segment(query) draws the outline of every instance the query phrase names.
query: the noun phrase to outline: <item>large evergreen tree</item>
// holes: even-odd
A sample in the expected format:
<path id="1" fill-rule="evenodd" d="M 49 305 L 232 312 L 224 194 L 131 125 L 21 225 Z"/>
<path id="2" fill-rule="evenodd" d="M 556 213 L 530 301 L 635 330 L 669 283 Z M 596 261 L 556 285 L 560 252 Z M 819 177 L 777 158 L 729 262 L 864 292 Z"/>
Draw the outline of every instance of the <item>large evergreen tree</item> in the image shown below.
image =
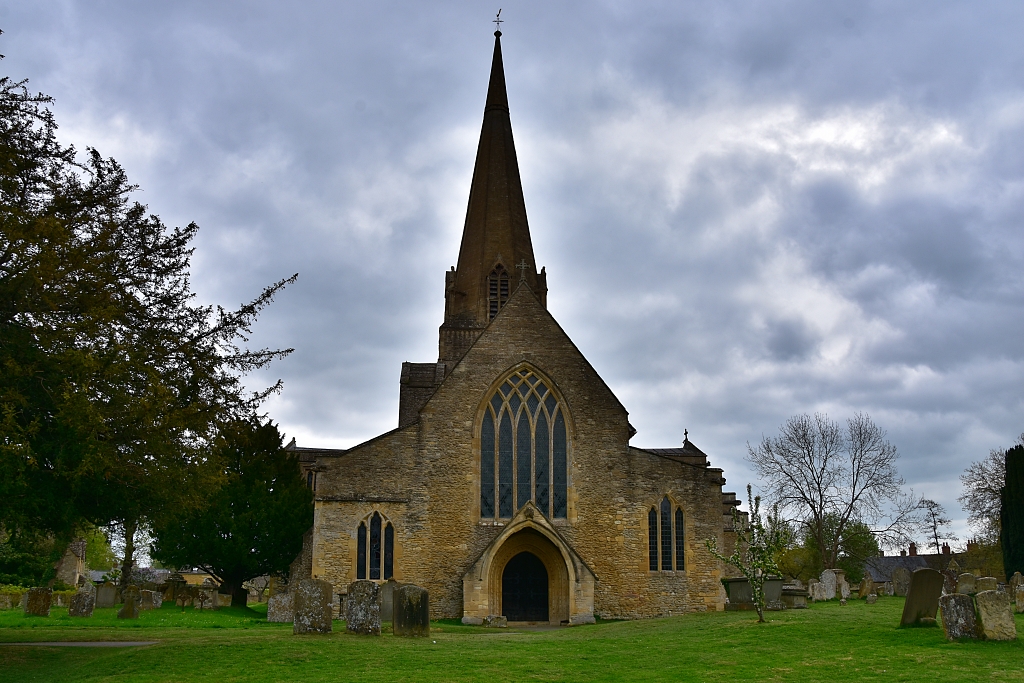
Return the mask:
<path id="1" fill-rule="evenodd" d="M 1005 483 L 1001 492 L 1001 541 L 1005 576 L 1009 578 L 1016 572 L 1024 573 L 1024 445 L 1017 445 L 1005 452 Z"/>
<path id="2" fill-rule="evenodd" d="M 140 524 L 157 522 L 166 511 L 198 507 L 221 475 L 208 450 L 221 425 L 250 416 L 269 391 L 247 394 L 240 377 L 287 352 L 239 348 L 259 312 L 292 277 L 266 288 L 258 298 L 235 311 L 195 305 L 189 281 L 189 264 L 197 225 L 171 229 L 130 197 L 134 189 L 121 166 L 90 148 L 84 158 L 58 142 L 50 97 L 29 93 L 24 82 L 0 78 L 0 525 L 12 540 L 44 533 L 67 541 L 86 524 L 122 524 L 126 532 L 125 575 L 132 571 L 134 532 Z"/>
<path id="3" fill-rule="evenodd" d="M 247 592 L 242 586 L 243 582 L 261 575 L 285 571 L 301 550 L 303 533 L 313 524 L 312 493 L 303 480 L 295 453 L 282 448 L 282 437 L 275 425 L 251 420 L 236 423 L 225 429 L 218 453 L 218 461 L 224 464 L 226 482 L 203 509 L 184 512 L 154 529 L 157 539 L 152 554 L 163 563 L 178 566 L 200 567 L 222 582 L 222 592 L 231 592 L 233 605 L 245 606 Z"/>

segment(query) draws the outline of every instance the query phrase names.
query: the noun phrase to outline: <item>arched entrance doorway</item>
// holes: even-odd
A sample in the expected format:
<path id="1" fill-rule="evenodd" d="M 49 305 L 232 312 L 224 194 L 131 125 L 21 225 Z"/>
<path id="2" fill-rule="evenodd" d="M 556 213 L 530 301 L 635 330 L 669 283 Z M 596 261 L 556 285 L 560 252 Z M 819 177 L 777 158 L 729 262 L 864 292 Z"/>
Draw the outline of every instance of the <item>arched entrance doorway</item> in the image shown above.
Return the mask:
<path id="1" fill-rule="evenodd" d="M 549 617 L 548 574 L 544 564 L 537 556 L 530 552 L 520 552 L 506 564 L 502 574 L 502 612 L 508 621 L 548 621 Z"/>

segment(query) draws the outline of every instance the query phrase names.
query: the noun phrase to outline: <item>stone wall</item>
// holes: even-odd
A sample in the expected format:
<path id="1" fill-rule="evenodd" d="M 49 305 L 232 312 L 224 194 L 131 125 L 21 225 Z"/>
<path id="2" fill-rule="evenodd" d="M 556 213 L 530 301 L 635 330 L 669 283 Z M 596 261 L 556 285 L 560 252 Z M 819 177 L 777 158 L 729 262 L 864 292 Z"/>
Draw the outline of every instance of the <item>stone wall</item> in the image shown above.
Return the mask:
<path id="1" fill-rule="evenodd" d="M 592 609 L 601 616 L 633 618 L 723 608 L 722 567 L 704 547 L 705 538 L 715 537 L 723 549 L 731 549 L 731 534 L 724 533 L 721 470 L 690 465 L 628 446 L 631 429 L 625 409 L 533 294 L 523 286 L 514 295 L 420 411 L 418 422 L 385 434 L 339 456 L 318 458 L 319 475 L 310 574 L 339 586 L 355 581 L 356 531 L 359 523 L 377 510 L 395 526 L 395 579 L 420 585 L 430 592 L 432 617 L 463 616 L 463 577 L 504 527 L 505 522 L 479 519 L 479 429 L 484 401 L 508 374 L 525 365 L 547 380 L 568 413 L 569 459 L 568 518 L 549 521 L 596 575 Z M 647 511 L 666 495 L 685 511 L 685 569 L 673 572 L 648 571 Z"/>

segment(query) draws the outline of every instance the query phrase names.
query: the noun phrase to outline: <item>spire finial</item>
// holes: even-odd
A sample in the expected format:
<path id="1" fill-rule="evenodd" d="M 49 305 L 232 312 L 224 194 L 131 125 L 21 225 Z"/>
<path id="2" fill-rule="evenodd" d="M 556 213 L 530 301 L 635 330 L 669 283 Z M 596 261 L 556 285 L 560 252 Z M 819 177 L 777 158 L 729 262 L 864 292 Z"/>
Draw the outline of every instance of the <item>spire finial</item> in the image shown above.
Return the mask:
<path id="1" fill-rule="evenodd" d="M 492 20 L 496 25 L 495 37 L 501 37 L 500 24 L 504 22 L 500 18 L 501 9 L 500 7 L 497 14 L 495 20 Z"/>

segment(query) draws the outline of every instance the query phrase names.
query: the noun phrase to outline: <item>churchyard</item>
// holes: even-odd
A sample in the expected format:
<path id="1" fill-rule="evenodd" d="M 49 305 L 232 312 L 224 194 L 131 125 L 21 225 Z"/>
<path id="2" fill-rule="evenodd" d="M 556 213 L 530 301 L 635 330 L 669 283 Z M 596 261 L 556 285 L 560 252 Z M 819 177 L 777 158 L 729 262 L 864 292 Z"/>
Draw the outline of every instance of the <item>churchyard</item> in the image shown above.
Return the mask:
<path id="1" fill-rule="evenodd" d="M 768 612 L 768 623 L 758 624 L 750 611 L 708 613 L 639 621 L 602 621 L 589 626 L 536 629 L 489 629 L 448 621 L 432 622 L 428 638 L 396 638 L 386 622 L 379 637 L 349 634 L 340 620 L 327 635 L 293 635 L 293 624 L 266 621 L 266 605 L 203 611 L 168 605 L 142 612 L 136 620 L 117 619 L 115 608 L 97 608 L 89 619 L 68 617 L 67 608 L 53 607 L 49 617 L 27 617 L 18 609 L 0 611 L 0 642 L 91 641 L 157 641 L 154 646 L 123 648 L 36 647 L 0 645 L 0 680 L 7 681 L 337 681 L 552 680 L 737 681 L 750 680 L 857 681 L 865 680 L 1024 681 L 1024 644 L 1019 637 L 1015 642 L 947 641 L 941 628 L 898 628 L 906 600 L 885 595 L 872 604 L 857 599 L 816 603 L 805 609 Z M 1018 632 L 1024 634 L 1024 614 L 1015 615 Z"/>

